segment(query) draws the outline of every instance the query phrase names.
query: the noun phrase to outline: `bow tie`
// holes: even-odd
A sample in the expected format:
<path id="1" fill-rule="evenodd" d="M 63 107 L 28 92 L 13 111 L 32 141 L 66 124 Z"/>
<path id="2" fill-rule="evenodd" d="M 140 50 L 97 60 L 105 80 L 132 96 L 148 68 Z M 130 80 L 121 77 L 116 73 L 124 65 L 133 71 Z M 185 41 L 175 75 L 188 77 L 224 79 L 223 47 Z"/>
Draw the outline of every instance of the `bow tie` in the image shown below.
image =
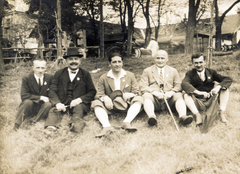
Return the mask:
<path id="1" fill-rule="evenodd" d="M 72 74 L 76 74 L 76 71 L 71 71 Z"/>

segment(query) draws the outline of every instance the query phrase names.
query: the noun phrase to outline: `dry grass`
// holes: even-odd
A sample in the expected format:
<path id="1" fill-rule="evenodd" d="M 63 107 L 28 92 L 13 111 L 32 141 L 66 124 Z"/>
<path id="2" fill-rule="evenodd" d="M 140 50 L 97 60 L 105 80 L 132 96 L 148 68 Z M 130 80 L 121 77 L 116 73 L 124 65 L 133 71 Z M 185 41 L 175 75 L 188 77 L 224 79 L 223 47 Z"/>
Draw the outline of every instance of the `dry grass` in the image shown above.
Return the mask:
<path id="1" fill-rule="evenodd" d="M 119 114 L 110 116 L 110 121 L 117 131 L 115 133 L 101 139 L 93 138 L 101 130 L 101 126 L 91 111 L 85 118 L 87 126 L 82 134 L 76 134 L 69 132 L 67 127 L 68 115 L 64 116 L 58 135 L 51 137 L 46 137 L 43 132 L 43 127 L 44 121 L 40 121 L 35 126 L 30 126 L 27 119 L 22 125 L 18 132 L 11 132 L 14 121 L 16 110 L 20 102 L 20 96 L 19 96 L 21 81 L 21 77 L 31 70 L 30 64 L 24 63 L 17 64 L 16 68 L 9 66 L 2 78 L 0 106 L 1 142 L 0 141 L 1 154 L 0 173 L 13 174 L 46 174 L 50 173 L 61 174 L 90 174 L 107 174 L 111 173 L 124 174 L 173 174 L 182 169 L 192 167 L 192 170 L 184 173 L 201 174 L 240 174 L 240 134 L 239 119 L 240 111 L 239 106 L 240 98 L 239 59 L 233 56 L 214 57 L 213 68 L 224 74 L 229 75 L 235 80 L 230 89 L 231 93 L 230 99 L 226 113 L 229 121 L 229 125 L 224 125 L 218 120 L 216 120 L 213 127 L 209 133 L 204 135 L 195 127 L 194 123 L 186 127 L 180 127 L 180 132 L 176 131 L 174 124 L 168 112 L 160 113 L 157 119 L 159 123 L 158 127 L 149 127 L 147 124 L 147 118 L 144 112 L 140 113 L 133 123 L 138 129 L 137 133 L 129 134 L 119 128 L 120 123 L 124 120 L 124 115 Z M 141 59 L 126 59 L 124 62 L 124 68 L 135 73 L 138 81 L 144 68 L 153 64 L 151 59 L 146 57 Z M 107 61 L 96 59 L 90 59 L 84 61 L 82 66 L 89 71 L 99 68 L 102 68 L 99 72 L 92 74 L 95 85 L 100 75 L 109 69 Z M 182 79 L 187 70 L 191 69 L 191 61 L 182 55 L 170 55 L 169 65 L 178 69 Z M 49 63 L 48 72 L 53 73 L 52 63 Z"/>

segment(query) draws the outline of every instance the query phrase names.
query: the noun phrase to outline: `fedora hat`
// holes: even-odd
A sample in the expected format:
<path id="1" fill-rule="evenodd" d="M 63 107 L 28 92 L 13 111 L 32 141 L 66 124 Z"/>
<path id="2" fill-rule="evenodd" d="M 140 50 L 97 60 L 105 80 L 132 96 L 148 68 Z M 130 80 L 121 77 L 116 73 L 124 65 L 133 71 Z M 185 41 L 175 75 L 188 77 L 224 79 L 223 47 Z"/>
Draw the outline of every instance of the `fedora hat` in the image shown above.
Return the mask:
<path id="1" fill-rule="evenodd" d="M 65 59 L 72 56 L 82 57 L 84 56 L 79 53 L 81 53 L 80 49 L 82 48 L 74 47 L 69 47 L 68 46 L 67 51 L 65 55 L 63 55 L 64 60 Z"/>
<path id="2" fill-rule="evenodd" d="M 121 90 L 117 90 L 113 91 L 110 95 L 110 99 L 111 98 L 115 109 L 119 110 L 120 111 L 126 111 L 128 107 L 128 106 L 127 102 L 123 99 L 123 94 Z"/>

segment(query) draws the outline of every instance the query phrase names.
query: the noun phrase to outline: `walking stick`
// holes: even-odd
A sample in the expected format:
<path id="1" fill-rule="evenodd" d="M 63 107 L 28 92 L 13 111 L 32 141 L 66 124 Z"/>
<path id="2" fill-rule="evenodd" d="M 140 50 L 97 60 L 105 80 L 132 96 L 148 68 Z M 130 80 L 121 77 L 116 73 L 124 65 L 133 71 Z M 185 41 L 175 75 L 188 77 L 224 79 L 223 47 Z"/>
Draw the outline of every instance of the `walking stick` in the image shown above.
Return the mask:
<path id="1" fill-rule="evenodd" d="M 164 95 L 163 98 L 165 102 L 165 104 L 166 104 L 170 114 L 173 120 L 177 130 L 178 130 L 179 133 L 179 129 L 175 120 L 172 112 L 170 107 L 169 106 L 169 105 Z M 160 87 L 162 93 L 164 93 L 163 90 L 163 84 L 161 84 Z"/>

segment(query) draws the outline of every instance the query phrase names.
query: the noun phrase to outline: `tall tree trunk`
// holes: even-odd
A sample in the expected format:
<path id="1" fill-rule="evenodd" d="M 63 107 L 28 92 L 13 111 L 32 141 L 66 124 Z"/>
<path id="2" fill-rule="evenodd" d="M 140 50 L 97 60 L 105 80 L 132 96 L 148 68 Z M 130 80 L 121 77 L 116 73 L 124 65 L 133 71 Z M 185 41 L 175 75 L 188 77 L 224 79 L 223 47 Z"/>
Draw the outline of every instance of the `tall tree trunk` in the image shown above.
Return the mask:
<path id="1" fill-rule="evenodd" d="M 189 0 L 189 4 L 188 21 L 186 33 L 185 46 L 185 54 L 192 54 L 193 52 L 193 42 L 194 36 L 196 25 L 196 16 L 197 12 L 200 2 L 200 0 L 197 0 L 196 4 L 195 5 L 195 0 Z"/>
<path id="2" fill-rule="evenodd" d="M 158 36 L 158 35 L 160 27 L 161 11 L 161 2 L 163 1 L 159 0 L 158 5 L 158 15 L 157 22 L 157 26 L 155 26 L 155 38 L 157 42 Z"/>
<path id="3" fill-rule="evenodd" d="M 222 34 L 222 30 L 221 29 L 223 21 L 226 15 L 234 6 L 240 2 L 240 0 L 236 0 L 222 15 L 221 17 L 217 16 L 219 15 L 218 6 L 218 0 L 214 0 L 215 12 L 215 19 L 216 31 L 216 35 L 215 50 L 217 51 L 221 51 Z"/>
<path id="4" fill-rule="evenodd" d="M 62 36 L 61 38 L 62 34 L 61 19 L 61 0 L 57 0 L 57 13 L 56 17 L 57 31 L 57 59 L 61 59 L 59 58 L 62 57 Z"/>
<path id="5" fill-rule="evenodd" d="M 4 63 L 3 59 L 2 46 L 2 39 L 3 35 L 2 30 L 2 21 L 4 13 L 4 4 L 3 0 L 0 0 L 0 75 L 2 75 L 4 71 Z"/>
<path id="6" fill-rule="evenodd" d="M 133 11 L 130 0 L 126 0 L 126 2 L 128 9 L 128 34 L 127 49 L 127 57 L 130 57 L 132 50 L 132 37 L 134 28 L 132 27 L 134 27 L 133 22 Z"/>
<path id="7" fill-rule="evenodd" d="M 100 0 L 100 58 L 104 58 L 104 30 L 103 15 L 103 0 Z"/>
<path id="8" fill-rule="evenodd" d="M 43 59 L 43 51 L 42 47 L 43 45 L 43 41 L 42 32 L 40 28 L 40 24 L 42 9 L 42 0 L 40 0 L 39 9 L 38 26 L 37 24 L 38 30 L 38 36 L 39 34 L 38 43 L 38 57 L 42 59 Z"/>
<path id="9" fill-rule="evenodd" d="M 219 16 L 218 1 L 219 0 L 214 0 L 213 4 L 214 2 L 215 12 L 215 19 L 216 33 L 215 46 L 215 50 L 217 51 L 221 51 L 221 39 L 222 41 L 221 34 L 221 26 L 222 26 Z"/>
<path id="10" fill-rule="evenodd" d="M 119 0 L 119 5 L 120 19 L 122 30 L 122 32 L 126 32 L 126 19 L 125 21 L 126 17 L 125 19 L 126 13 L 126 6 L 124 2 L 124 0 L 122 1 L 123 0 Z M 124 3 L 124 11 L 122 11 L 122 3 Z"/>
<path id="11" fill-rule="evenodd" d="M 146 10 L 144 15 L 146 19 L 146 24 L 147 24 L 145 36 L 145 46 L 147 46 L 149 44 L 151 35 L 151 27 L 150 23 L 149 8 L 150 0 L 147 0 L 146 5 L 146 9 L 145 7 Z M 142 8 L 144 8 L 143 6 Z"/>

